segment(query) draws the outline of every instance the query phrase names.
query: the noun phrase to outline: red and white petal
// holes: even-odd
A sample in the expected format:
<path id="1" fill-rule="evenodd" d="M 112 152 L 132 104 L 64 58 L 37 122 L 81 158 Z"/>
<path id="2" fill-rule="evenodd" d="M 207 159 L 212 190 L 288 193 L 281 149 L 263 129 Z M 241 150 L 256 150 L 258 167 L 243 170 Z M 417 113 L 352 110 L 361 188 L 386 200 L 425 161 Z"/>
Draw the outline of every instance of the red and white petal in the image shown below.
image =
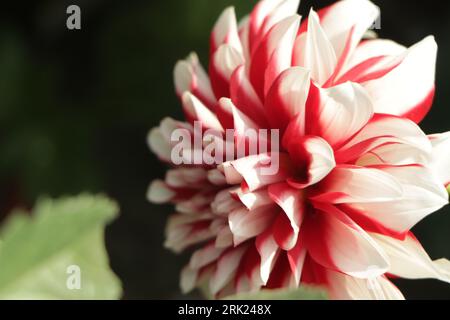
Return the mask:
<path id="1" fill-rule="evenodd" d="M 253 245 L 249 247 L 249 248 L 243 257 L 238 270 L 235 277 L 236 289 L 236 294 L 247 292 L 254 292 L 259 290 L 263 284 L 260 275 L 260 257 L 256 247 Z"/>
<path id="2" fill-rule="evenodd" d="M 301 117 L 301 126 L 299 134 L 304 135 L 305 104 L 308 97 L 310 86 L 310 72 L 306 69 L 299 67 L 292 67 L 282 72 L 274 82 L 266 97 L 265 104 L 265 108 L 271 128 L 278 128 L 282 130 L 287 127 L 290 121 L 296 116 Z"/>
<path id="3" fill-rule="evenodd" d="M 326 34 L 320 24 L 318 14 L 311 9 L 308 20 L 308 30 L 304 39 L 304 45 L 300 45 L 296 42 L 296 53 L 299 47 L 304 47 L 300 57 L 295 57 L 294 60 L 295 64 L 306 68 L 310 70 L 312 79 L 320 85 L 323 85 L 333 74 L 338 62 L 335 51 Z"/>
<path id="4" fill-rule="evenodd" d="M 249 15 L 247 15 L 240 20 L 238 26 L 238 30 L 241 43 L 242 47 L 243 54 L 245 61 L 249 61 L 250 57 L 250 47 L 249 43 L 250 25 L 250 19 Z"/>
<path id="5" fill-rule="evenodd" d="M 240 52 L 229 44 L 223 44 L 218 48 L 212 56 L 212 60 L 210 64 L 209 71 L 210 76 L 211 80 L 211 84 L 215 95 L 218 99 L 222 97 L 230 97 L 230 80 L 233 73 L 240 65 L 244 64 L 244 58 L 241 52 Z"/>
<path id="6" fill-rule="evenodd" d="M 242 65 L 236 69 L 231 77 L 230 82 L 230 96 L 232 101 L 239 109 L 241 111 L 254 121 L 257 124 L 262 127 L 267 127 L 267 120 L 266 118 L 263 104 L 258 96 L 246 74 L 244 65 Z"/>
<path id="7" fill-rule="evenodd" d="M 385 251 L 389 257 L 391 262 L 390 268 L 388 272 L 393 275 L 403 278 L 410 279 L 429 279 L 431 278 L 450 283 L 450 262 L 444 258 L 433 262 L 419 242 L 410 232 L 403 241 L 386 236 L 377 234 L 372 234 L 372 236 Z"/>
<path id="8" fill-rule="evenodd" d="M 264 37 L 267 33 L 275 24 L 288 17 L 294 15 L 297 11 L 299 4 L 299 0 L 261 0 L 255 7 L 250 16 L 249 38 L 250 52 L 251 54 L 257 48 Z"/>
<path id="9" fill-rule="evenodd" d="M 247 246 L 239 246 L 241 247 L 234 248 L 227 251 L 220 257 L 217 263 L 216 269 L 210 280 L 209 286 L 212 294 L 215 295 L 226 286 L 233 277 L 237 270 L 242 257 L 247 249 Z"/>
<path id="10" fill-rule="evenodd" d="M 388 57 L 399 56 L 403 54 L 407 49 L 407 48 L 391 40 L 383 39 L 375 39 L 371 40 L 367 40 L 360 43 L 354 51 L 351 56 L 342 72 L 347 72 L 358 65 L 366 61 L 379 57 Z"/>
<path id="11" fill-rule="evenodd" d="M 267 189 L 262 189 L 252 192 L 243 192 L 241 188 L 238 188 L 232 192 L 241 202 L 248 210 L 252 210 L 257 208 L 263 206 L 273 203 L 272 199 L 269 196 Z"/>
<path id="12" fill-rule="evenodd" d="M 446 132 L 448 133 L 430 135 L 429 138 L 431 142 L 433 150 L 432 151 L 432 161 L 430 166 L 436 175 L 446 187 L 450 184 L 450 132 Z"/>
<path id="13" fill-rule="evenodd" d="M 185 92 L 182 97 L 183 108 L 188 118 L 192 121 L 197 121 L 201 122 L 203 128 L 218 130 L 220 132 L 224 131 L 222 126 L 214 113 L 213 113 L 207 108 L 204 105 L 198 98 L 189 92 Z"/>
<path id="14" fill-rule="evenodd" d="M 199 269 L 208 265 L 218 259 L 224 251 L 224 248 L 217 248 L 214 243 L 214 242 L 208 244 L 202 248 L 194 252 L 190 259 L 189 266 L 192 269 Z"/>
<path id="15" fill-rule="evenodd" d="M 250 80 L 259 97 L 263 100 L 266 94 L 273 82 L 280 73 L 290 67 L 291 67 L 292 51 L 301 16 L 295 15 L 283 20 L 276 24 L 266 35 L 259 46 L 252 55 L 250 70 Z"/>
<path id="16" fill-rule="evenodd" d="M 415 122 L 419 122 L 425 117 L 429 110 L 433 101 L 435 86 L 435 70 L 437 50 L 437 46 L 434 38 L 430 36 L 408 49 L 404 55 L 403 62 L 396 68 L 381 78 L 369 81 L 363 85 L 368 91 L 372 98 L 374 103 L 375 112 L 403 116 L 407 117 Z"/>
<path id="17" fill-rule="evenodd" d="M 288 183 L 292 186 L 298 189 L 302 189 L 315 184 L 319 182 L 323 179 L 335 168 L 336 164 L 334 157 L 333 150 L 329 144 L 322 138 L 314 136 L 308 136 L 293 140 L 288 144 L 288 151 L 293 161 L 299 169 L 303 171 L 300 176 L 295 176 L 289 179 Z"/>
<path id="18" fill-rule="evenodd" d="M 177 95 L 181 98 L 184 92 L 189 91 L 198 97 L 208 108 L 212 109 L 217 102 L 212 89 L 209 78 L 203 67 L 202 67 L 196 54 L 192 53 L 186 60 L 178 61 L 174 70 L 174 81 Z"/>
<path id="19" fill-rule="evenodd" d="M 229 213 L 234 210 L 241 207 L 241 206 L 240 202 L 235 199 L 231 194 L 232 189 L 225 189 L 220 191 L 216 194 L 216 195 L 213 202 L 211 204 L 211 208 L 214 213 L 221 216 L 228 216 Z"/>
<path id="20" fill-rule="evenodd" d="M 250 211 L 244 207 L 235 210 L 231 212 L 228 219 L 231 232 L 233 233 L 234 245 L 237 246 L 245 241 L 258 235 L 265 231 L 271 224 L 273 222 L 277 212 L 275 205 L 271 204 L 271 205 L 264 206 Z"/>
<path id="21" fill-rule="evenodd" d="M 229 184 L 233 184 L 240 183 L 243 179 L 245 183 L 244 191 L 254 191 L 262 188 L 268 185 L 286 180 L 289 177 L 294 173 L 294 169 L 287 154 L 274 152 L 248 156 L 228 163 L 224 163 L 222 167 L 226 178 Z"/>
<path id="22" fill-rule="evenodd" d="M 370 279 L 361 279 L 349 276 L 341 273 L 328 270 L 327 275 L 330 298 L 334 300 L 404 300 L 404 297 L 400 290 L 385 277 L 383 276 Z"/>
<path id="23" fill-rule="evenodd" d="M 389 269 L 389 262 L 386 255 L 378 244 L 361 228 L 341 211 L 331 205 L 318 205 L 313 216 L 309 217 L 305 220 L 303 230 L 305 238 L 305 242 L 308 252 L 315 261 L 326 268 L 341 272 L 357 278 L 373 278 L 383 274 Z"/>
<path id="24" fill-rule="evenodd" d="M 239 35 L 238 28 L 235 11 L 234 7 L 227 7 L 223 12 L 217 21 L 212 31 L 211 36 L 210 50 L 212 55 L 222 44 L 227 44 L 231 46 L 235 49 L 242 54 L 243 50 Z"/>
<path id="25" fill-rule="evenodd" d="M 296 286 L 299 286 L 301 280 L 303 268 L 305 261 L 307 250 L 304 243 L 302 239 L 299 239 L 296 244 L 294 248 L 287 252 L 287 255 L 292 274 L 293 274 L 295 281 Z"/>
<path id="26" fill-rule="evenodd" d="M 264 78 L 264 95 L 266 95 L 279 75 L 285 70 L 292 66 L 292 54 L 296 37 L 299 27 L 301 18 L 298 16 L 293 16 L 292 18 L 288 18 L 280 23 L 279 28 L 282 28 L 283 23 L 289 27 L 283 31 L 282 36 L 276 48 L 272 54 L 270 58 L 266 67 Z"/>
<path id="27" fill-rule="evenodd" d="M 260 255 L 261 260 L 260 271 L 261 279 L 264 285 L 267 284 L 270 275 L 273 269 L 276 259 L 280 252 L 280 250 L 272 234 L 271 229 L 256 237 L 256 247 Z"/>
<path id="28" fill-rule="evenodd" d="M 388 143 L 400 143 L 409 145 L 421 152 L 425 155 L 430 154 L 432 149 L 431 144 L 424 132 L 413 122 L 407 119 L 391 115 L 375 114 L 368 124 L 348 142 L 338 150 L 335 154 L 337 161 L 341 163 L 348 163 L 349 161 L 358 159 L 359 157 L 372 150 Z"/>
<path id="29" fill-rule="evenodd" d="M 378 169 L 350 166 L 341 166 L 336 167 L 325 179 L 320 182 L 318 194 L 311 197 L 312 201 L 328 202 L 337 204 L 348 203 L 374 203 L 383 202 L 400 199 L 404 196 L 404 189 L 401 183 L 395 177 L 390 174 Z"/>
<path id="30" fill-rule="evenodd" d="M 388 234 L 397 238 L 401 238 L 414 226 L 420 221 L 430 214 L 440 209 L 448 203 L 448 195 L 444 187 L 435 177 L 430 170 L 422 166 L 416 165 L 410 165 L 406 166 L 384 166 L 380 167 L 381 170 L 395 178 L 401 184 L 404 191 L 401 198 L 379 203 L 375 202 L 358 203 L 350 204 L 349 207 L 355 210 L 345 210 L 352 219 L 366 230 L 384 234 Z"/>
<path id="31" fill-rule="evenodd" d="M 164 244 L 165 247 L 172 250 L 177 253 L 181 252 L 186 248 L 192 245 L 197 244 L 212 238 L 214 235 L 210 229 L 211 220 L 211 216 L 207 214 L 200 215 L 195 217 L 188 215 L 175 214 L 169 218 L 166 228 L 166 240 Z"/>
<path id="32" fill-rule="evenodd" d="M 271 198 L 283 211 L 278 217 L 273 226 L 273 234 L 279 246 L 285 250 L 291 250 L 296 245 L 301 225 L 305 216 L 304 197 L 302 193 L 298 190 L 293 188 L 286 183 L 272 184 L 268 188 L 268 192 Z"/>
<path id="33" fill-rule="evenodd" d="M 326 140 L 332 147 L 337 148 L 350 139 L 364 127 L 373 116 L 373 106 L 369 96 L 365 90 L 358 84 L 350 82 L 326 89 L 318 89 L 318 96 L 313 103 L 311 114 L 311 120 L 308 126 L 308 133 L 320 136 Z"/>
<path id="34" fill-rule="evenodd" d="M 389 142 L 389 137 L 384 139 L 379 139 L 386 141 L 386 144 L 382 144 L 381 146 L 374 148 L 369 151 L 355 161 L 355 165 L 366 167 L 376 165 L 404 165 L 417 164 L 426 165 L 429 161 L 430 155 L 408 144 L 396 143 Z M 379 140 L 373 143 L 379 143 Z"/>
<path id="35" fill-rule="evenodd" d="M 362 38 L 365 32 L 369 29 L 380 14 L 379 8 L 371 2 L 367 0 L 344 0 L 336 3 L 329 7 L 327 11 L 322 15 L 320 22 L 324 31 L 331 43 L 338 58 L 343 54 L 347 39 L 352 29 L 353 29 L 353 33 L 350 45 L 350 53 L 354 50 Z"/>

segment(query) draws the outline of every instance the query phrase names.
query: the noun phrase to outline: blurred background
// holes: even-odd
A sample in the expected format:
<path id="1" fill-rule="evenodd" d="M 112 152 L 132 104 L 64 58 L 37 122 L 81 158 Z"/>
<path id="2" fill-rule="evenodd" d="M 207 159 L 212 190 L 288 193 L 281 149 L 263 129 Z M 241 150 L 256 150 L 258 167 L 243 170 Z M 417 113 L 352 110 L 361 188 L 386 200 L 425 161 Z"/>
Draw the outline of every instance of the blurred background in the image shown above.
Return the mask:
<path id="1" fill-rule="evenodd" d="M 89 0 L 83 1 L 35 1 L 29 2 L 11 1 L 2 4 L 0 17 L 0 222 L 13 207 L 31 207 L 40 195 L 58 196 L 83 192 L 104 192 L 121 203 L 121 217 L 107 229 L 107 245 L 113 269 L 123 281 L 125 299 L 162 299 L 181 298 L 178 287 L 179 270 L 187 260 L 187 256 L 176 256 L 162 247 L 164 224 L 172 208 L 148 204 L 144 195 L 151 179 L 163 177 L 166 168 L 149 152 L 146 143 L 147 132 L 165 116 L 182 119 L 181 108 L 173 90 L 172 72 L 175 62 L 195 49 L 206 66 L 210 31 L 217 17 L 226 6 L 235 5 L 239 18 L 248 13 L 257 1 L 231 0 L 171 0 L 149 1 Z M 439 46 L 437 73 L 437 94 L 433 109 L 421 126 L 428 133 L 449 131 L 450 125 L 450 1 L 374 1 L 382 9 L 380 36 L 409 46 L 430 34 L 435 35 Z M 424 220 L 414 231 L 433 258 L 450 257 L 450 211 L 448 207 Z M 436 281 L 403 281 L 395 281 L 409 299 L 450 299 L 450 286 Z M 71 4 L 80 5 L 82 13 L 82 30 L 70 31 L 66 28 L 66 7 Z M 334 1 L 302 1 L 300 12 L 305 14 L 312 5 L 316 10 Z"/>

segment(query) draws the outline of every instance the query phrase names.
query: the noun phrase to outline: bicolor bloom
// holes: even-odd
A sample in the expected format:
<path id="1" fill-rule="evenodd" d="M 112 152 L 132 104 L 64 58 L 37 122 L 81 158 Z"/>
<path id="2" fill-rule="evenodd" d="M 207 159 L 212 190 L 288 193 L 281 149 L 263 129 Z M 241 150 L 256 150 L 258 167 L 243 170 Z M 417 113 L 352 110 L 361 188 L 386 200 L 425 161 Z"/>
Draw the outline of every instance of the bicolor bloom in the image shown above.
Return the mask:
<path id="1" fill-rule="evenodd" d="M 250 154 L 216 165 L 172 166 L 164 180 L 153 181 L 148 191 L 148 198 L 155 203 L 174 203 L 177 211 L 169 219 L 165 246 L 177 252 L 201 244 L 181 274 L 181 285 L 184 292 L 206 284 L 211 294 L 217 297 L 272 288 L 297 287 L 303 284 L 323 286 L 333 299 L 402 299 L 402 293 L 387 279 L 392 276 L 411 279 L 432 278 L 450 282 L 450 263 L 446 260 L 432 261 L 410 231 L 417 222 L 449 203 L 446 188 L 450 181 L 450 133 L 427 137 L 417 124 L 427 114 L 433 99 L 437 45 L 431 36 L 408 49 L 389 40 L 366 39 L 367 31 L 379 14 L 379 9 L 367 0 L 343 0 L 318 12 L 310 11 L 308 18 L 303 20 L 296 14 L 299 0 L 263 0 L 258 3 L 250 15 L 237 24 L 233 7 L 226 9 L 216 23 L 211 34 L 209 71 L 205 71 L 194 53 L 177 64 L 174 71 L 176 91 L 181 99 L 186 121 L 165 120 L 148 134 L 150 147 L 162 161 L 170 163 L 172 146 L 171 134 L 176 128 L 193 132 L 193 121 L 200 121 L 205 129 L 225 130 L 235 129 L 235 140 L 246 141 L 252 138 L 245 135 L 246 129 L 279 129 L 281 134 L 280 149 Z M 279 160 L 277 174 L 265 175 L 261 173 L 275 151 Z"/>

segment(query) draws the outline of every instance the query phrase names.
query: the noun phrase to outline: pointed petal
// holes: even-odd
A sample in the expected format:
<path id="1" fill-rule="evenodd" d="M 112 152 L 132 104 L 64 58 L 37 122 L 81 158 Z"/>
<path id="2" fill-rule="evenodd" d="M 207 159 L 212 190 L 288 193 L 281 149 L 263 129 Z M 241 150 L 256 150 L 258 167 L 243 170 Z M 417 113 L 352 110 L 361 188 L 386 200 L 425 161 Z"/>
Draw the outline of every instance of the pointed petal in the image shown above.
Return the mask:
<path id="1" fill-rule="evenodd" d="M 196 54 L 192 53 L 186 60 L 178 61 L 174 70 L 174 81 L 177 95 L 181 98 L 184 92 L 189 91 L 200 99 L 208 108 L 212 109 L 217 102 L 212 89 L 209 78 L 203 67 L 202 67 Z"/>
<path id="2" fill-rule="evenodd" d="M 277 257 L 280 251 L 278 246 L 274 239 L 270 230 L 269 230 L 264 233 L 258 236 L 256 240 L 256 247 L 260 255 L 261 259 L 260 275 L 264 285 L 268 282 L 270 274 L 272 271 Z"/>
<path id="3" fill-rule="evenodd" d="M 364 84 L 365 88 L 369 91 L 374 103 L 374 108 L 377 113 L 384 113 L 403 116 L 407 117 L 417 123 L 421 121 L 429 111 L 434 97 L 435 79 L 435 71 L 437 50 L 437 46 L 434 39 L 431 35 L 412 47 L 406 52 L 402 63 L 396 68 L 381 78 L 370 81 Z"/>
<path id="4" fill-rule="evenodd" d="M 304 45 L 304 51 L 298 60 L 298 65 L 311 70 L 311 78 L 320 85 L 324 84 L 333 74 L 337 65 L 337 59 L 335 51 L 326 34 L 320 25 L 319 18 L 316 12 L 311 9 L 308 20 L 308 29 Z"/>
<path id="5" fill-rule="evenodd" d="M 275 24 L 288 17 L 294 15 L 297 11 L 300 0 L 261 0 L 255 7 L 250 16 L 249 42 L 250 46 L 250 54 L 257 48 L 264 37 L 267 33 Z"/>
<path id="6" fill-rule="evenodd" d="M 267 95 L 265 103 L 265 108 L 271 127 L 281 129 L 286 128 L 289 123 L 295 116 L 302 117 L 303 127 L 304 127 L 305 108 L 306 100 L 308 96 L 310 85 L 310 72 L 304 68 L 298 67 L 292 67 L 282 72 L 275 81 L 272 86 Z M 304 134 L 304 131 L 299 134 Z"/>
<path id="7" fill-rule="evenodd" d="M 230 80 L 230 96 L 232 101 L 240 110 L 261 127 L 267 127 L 267 121 L 263 105 L 261 101 L 249 80 L 245 72 L 245 67 L 242 65 L 235 70 Z"/>
<path id="8" fill-rule="evenodd" d="M 202 104 L 200 100 L 189 92 L 184 92 L 182 99 L 183 105 L 183 109 L 190 119 L 201 122 L 203 127 L 220 131 L 220 132 L 224 131 L 224 130 L 216 116 L 207 108 Z"/>
<path id="9" fill-rule="evenodd" d="M 380 13 L 380 9 L 371 2 L 367 0 L 347 0 L 343 1 L 340 1 L 329 7 L 329 9 L 323 16 L 320 21 L 322 27 L 325 33 L 330 40 L 338 58 L 342 56 L 348 35 L 353 27 L 354 30 L 350 47 L 352 52 L 362 38 L 364 34 L 372 25 Z"/>
<path id="10" fill-rule="evenodd" d="M 222 97 L 230 97 L 230 80 L 233 73 L 236 69 L 238 67 L 244 63 L 244 59 L 241 53 L 229 44 L 223 44 L 218 48 L 212 56 L 212 63 L 210 63 L 209 72 L 211 80 L 212 87 L 216 97 L 219 99 Z"/>
<path id="11" fill-rule="evenodd" d="M 256 92 L 262 100 L 273 82 L 280 73 L 291 66 L 292 50 L 300 19 L 299 15 L 295 15 L 287 18 L 276 24 L 267 34 L 261 42 L 261 43 L 252 55 L 250 70 L 250 79 Z"/>
<path id="12" fill-rule="evenodd" d="M 236 50 L 241 53 L 243 52 L 242 46 L 239 35 L 238 30 L 235 11 L 234 7 L 227 7 L 220 16 L 215 25 L 212 31 L 211 36 L 211 46 L 210 50 L 212 55 L 222 44 L 228 44 Z"/>

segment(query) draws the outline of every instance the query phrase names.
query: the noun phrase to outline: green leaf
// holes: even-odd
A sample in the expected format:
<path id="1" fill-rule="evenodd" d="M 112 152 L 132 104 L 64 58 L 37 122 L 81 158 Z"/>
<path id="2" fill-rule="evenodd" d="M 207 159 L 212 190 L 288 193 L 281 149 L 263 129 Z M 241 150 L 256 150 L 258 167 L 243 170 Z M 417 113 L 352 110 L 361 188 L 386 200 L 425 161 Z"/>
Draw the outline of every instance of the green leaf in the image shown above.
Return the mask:
<path id="1" fill-rule="evenodd" d="M 287 289 L 267 290 L 263 290 L 255 293 L 241 294 L 236 295 L 225 298 L 225 300 L 326 300 L 327 298 L 326 293 L 318 288 L 302 286 L 297 289 Z"/>
<path id="2" fill-rule="evenodd" d="M 450 195 L 450 183 L 447 187 L 447 191 Z"/>
<path id="3" fill-rule="evenodd" d="M 0 232 L 0 299 L 115 299 L 121 297 L 121 284 L 115 274 L 110 270 L 108 258 L 104 243 L 104 226 L 117 216 L 118 207 L 114 202 L 103 196 L 82 195 L 78 197 L 56 200 L 44 199 L 39 201 L 30 217 L 22 212 L 15 212 Z M 80 289 L 74 288 L 73 281 L 77 275 L 72 266 L 79 267 Z"/>

